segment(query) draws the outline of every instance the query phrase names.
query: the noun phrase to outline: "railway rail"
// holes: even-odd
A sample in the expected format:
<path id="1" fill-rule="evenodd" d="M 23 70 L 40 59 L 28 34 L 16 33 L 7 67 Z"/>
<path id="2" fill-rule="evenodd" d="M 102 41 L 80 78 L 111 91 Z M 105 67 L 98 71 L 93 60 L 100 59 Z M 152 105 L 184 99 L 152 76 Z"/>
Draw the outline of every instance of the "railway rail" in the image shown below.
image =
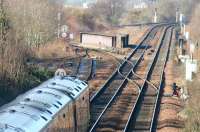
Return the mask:
<path id="1" fill-rule="evenodd" d="M 149 44 L 155 37 L 160 28 L 160 26 L 155 26 L 150 30 L 135 50 L 126 58 L 125 59 L 123 64 L 117 70 L 109 79 L 105 84 L 96 94 L 91 100 L 91 105 L 90 109 L 91 113 L 91 120 L 90 124 L 91 126 L 89 131 L 101 131 L 99 130 L 105 131 L 112 131 L 108 129 L 101 129 L 104 128 L 109 128 L 110 125 L 111 129 L 113 129 L 114 128 L 118 130 L 122 130 L 122 129 L 126 124 L 126 118 L 122 121 L 117 122 L 117 115 L 113 116 L 113 119 L 109 120 L 105 119 L 104 121 L 102 117 L 107 117 L 106 114 L 109 109 L 111 104 L 116 104 L 115 99 L 119 97 L 119 104 L 126 104 L 119 107 L 115 107 L 120 105 L 112 105 L 115 110 L 115 111 L 119 111 L 123 114 L 126 110 L 130 112 L 132 106 L 129 107 L 128 104 L 133 104 L 137 97 L 140 91 L 138 91 L 134 90 L 131 91 L 131 86 L 132 85 L 128 84 L 128 80 L 132 75 L 133 77 L 133 72 L 132 72 L 142 60 L 145 53 L 150 46 Z M 119 93 L 126 95 L 126 96 L 117 97 L 120 95 Z M 114 121 L 112 120 L 116 121 L 114 125 L 109 121 Z M 134 87 L 137 87 L 137 90 L 139 89 L 138 85 Z M 119 125 L 119 122 L 125 125 Z M 124 112 L 120 110 L 125 110 Z M 99 126 L 101 128 L 99 129 L 98 128 Z"/>
<path id="2" fill-rule="evenodd" d="M 96 59 L 92 58 L 90 58 L 89 59 L 88 54 L 86 50 L 85 53 L 82 57 L 80 54 L 77 60 L 77 64 L 76 62 L 75 65 L 72 70 L 71 76 L 75 76 L 80 79 L 86 82 L 93 78 L 95 74 L 96 68 Z"/>
<path id="3" fill-rule="evenodd" d="M 157 89 L 152 88 L 152 86 L 145 82 L 141 89 L 141 92 L 140 92 L 135 104 L 129 117 L 129 119 L 124 130 L 123 131 L 125 132 L 136 131 L 143 131 L 141 132 L 147 131 L 147 132 L 156 130 L 157 122 L 157 114 L 159 111 L 159 99 L 161 91 L 163 78 L 165 65 L 168 57 L 171 41 L 173 29 L 172 27 L 168 27 L 165 32 L 163 37 L 161 41 L 162 41 L 158 51 L 155 55 L 155 56 L 149 68 L 148 74 L 146 76 L 146 80 L 147 80 L 153 83 L 157 88 Z"/>
<path id="4" fill-rule="evenodd" d="M 94 61 L 96 60 L 85 58 L 81 58 L 79 62 L 79 64 L 77 68 L 77 72 L 76 72 L 75 76 L 82 80 L 87 81 L 91 79 L 94 73 L 93 74 L 94 70 L 93 71 L 94 67 Z"/>

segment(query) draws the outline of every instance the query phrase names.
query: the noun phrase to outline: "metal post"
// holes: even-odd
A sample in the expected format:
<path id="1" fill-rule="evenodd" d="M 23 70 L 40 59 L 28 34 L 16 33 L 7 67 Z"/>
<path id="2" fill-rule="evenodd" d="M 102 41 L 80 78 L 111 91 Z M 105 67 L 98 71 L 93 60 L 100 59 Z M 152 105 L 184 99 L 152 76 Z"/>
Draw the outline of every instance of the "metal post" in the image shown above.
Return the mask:
<path id="1" fill-rule="evenodd" d="M 157 23 L 157 8 L 155 8 L 154 19 L 154 23 Z"/>
<path id="2" fill-rule="evenodd" d="M 181 33 L 184 34 L 184 26 L 183 28 L 184 24 L 183 19 L 184 15 L 182 14 L 180 14 L 179 20 L 181 28 Z"/>
<path id="3" fill-rule="evenodd" d="M 178 23 L 179 19 L 179 8 L 177 8 L 176 11 L 176 23 Z"/>
<path id="4" fill-rule="evenodd" d="M 199 45 L 197 40 L 196 46 L 197 50 L 197 63 L 199 60 L 199 52 L 198 54 L 199 50 Z"/>
<path id="5" fill-rule="evenodd" d="M 186 26 L 187 25 L 183 24 L 183 34 L 185 37 L 186 33 Z"/>

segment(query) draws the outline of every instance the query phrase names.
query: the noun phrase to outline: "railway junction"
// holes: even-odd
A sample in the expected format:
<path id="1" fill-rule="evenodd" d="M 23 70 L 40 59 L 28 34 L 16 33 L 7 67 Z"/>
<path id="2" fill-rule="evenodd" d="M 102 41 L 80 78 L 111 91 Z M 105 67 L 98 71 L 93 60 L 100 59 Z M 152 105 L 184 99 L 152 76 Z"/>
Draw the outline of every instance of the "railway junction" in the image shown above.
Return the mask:
<path id="1" fill-rule="evenodd" d="M 20 96 L 12 102 L 4 106 L 0 110 L 0 131 L 5 132 L 10 131 L 19 132 L 30 131 L 31 128 L 39 126 L 38 128 L 32 130 L 41 131 L 52 131 L 81 132 L 85 131 L 92 132 L 147 132 L 162 131 L 162 129 L 167 127 L 179 129 L 185 126 L 182 120 L 177 118 L 166 118 L 167 114 L 174 110 L 174 108 L 179 109 L 182 107 L 181 101 L 177 98 L 172 98 L 174 91 L 173 86 L 172 88 L 173 81 L 169 82 L 167 70 L 169 69 L 169 64 L 172 60 L 171 55 L 177 41 L 175 36 L 177 32 L 176 30 L 177 24 L 161 23 L 163 24 L 154 24 L 148 27 L 144 34 L 137 42 L 136 46 L 126 51 L 128 54 L 122 55 L 121 60 L 115 60 L 115 64 L 103 64 L 99 65 L 101 58 L 89 56 L 95 51 L 90 49 L 80 48 L 84 52 L 76 58 L 72 58 L 70 62 L 64 58 L 56 61 L 48 60 L 48 63 L 62 62 L 61 68 L 71 69 L 69 73 L 61 73 L 57 72 L 56 76 L 30 91 Z M 101 75 L 104 70 L 106 70 L 111 69 L 104 78 L 105 79 L 94 88 L 93 82 Z M 99 51 L 98 54 L 110 56 L 116 56 L 106 51 Z M 21 118 L 26 122 L 15 123 L 15 118 Z M 29 113 L 31 109 L 34 113 Z M 101 38 L 106 40 L 110 38 Z M 100 67 L 101 71 L 97 68 Z"/>

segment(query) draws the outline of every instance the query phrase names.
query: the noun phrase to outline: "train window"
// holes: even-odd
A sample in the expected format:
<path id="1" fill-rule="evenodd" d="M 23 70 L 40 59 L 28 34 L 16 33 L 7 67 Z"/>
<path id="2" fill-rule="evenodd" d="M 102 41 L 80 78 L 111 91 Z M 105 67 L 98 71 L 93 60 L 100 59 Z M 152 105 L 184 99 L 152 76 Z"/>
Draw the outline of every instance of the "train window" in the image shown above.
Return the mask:
<path id="1" fill-rule="evenodd" d="M 69 94 L 73 96 L 75 96 L 75 94 L 71 92 Z"/>
<path id="2" fill-rule="evenodd" d="M 52 85 L 56 85 L 55 81 L 54 83 L 53 81 Z"/>
<path id="3" fill-rule="evenodd" d="M 58 104 L 62 106 L 62 103 L 58 101 L 56 101 Z"/>
<path id="4" fill-rule="evenodd" d="M 79 92 L 79 90 L 75 88 L 76 91 Z"/>
<path id="5" fill-rule="evenodd" d="M 46 122 L 47 120 L 48 119 L 43 116 L 40 117 L 45 120 Z"/>
<path id="6" fill-rule="evenodd" d="M 27 98 L 23 101 L 29 102 L 30 100 L 30 98 Z"/>
<path id="7" fill-rule="evenodd" d="M 53 104 L 56 108 L 59 108 L 57 105 Z"/>
<path id="8" fill-rule="evenodd" d="M 85 87 L 86 85 L 84 82 L 81 82 Z"/>
<path id="9" fill-rule="evenodd" d="M 40 90 L 37 91 L 38 95 L 39 94 L 43 92 Z"/>
<path id="10" fill-rule="evenodd" d="M 77 86 L 80 90 L 81 90 L 81 87 Z"/>
<path id="11" fill-rule="evenodd" d="M 49 114 L 53 114 L 51 111 L 47 110 L 46 110 Z"/>
<path id="12" fill-rule="evenodd" d="M 63 118 L 67 117 L 65 116 L 67 115 L 63 114 Z"/>
<path id="13" fill-rule="evenodd" d="M 11 110 L 8 112 L 13 113 L 17 112 L 15 111 L 17 110 Z"/>

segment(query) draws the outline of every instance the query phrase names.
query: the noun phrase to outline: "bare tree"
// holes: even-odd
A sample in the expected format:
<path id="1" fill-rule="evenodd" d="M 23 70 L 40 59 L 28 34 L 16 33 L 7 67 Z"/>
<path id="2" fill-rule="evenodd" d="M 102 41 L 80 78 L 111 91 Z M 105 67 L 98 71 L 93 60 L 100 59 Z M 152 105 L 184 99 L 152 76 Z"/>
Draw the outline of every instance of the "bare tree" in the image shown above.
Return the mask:
<path id="1" fill-rule="evenodd" d="M 55 32 L 57 28 L 57 14 L 58 8 L 56 3 L 52 0 L 1 0 L 0 7 L 0 91 L 1 95 L 0 96 L 4 95 L 11 97 L 15 97 L 19 93 L 24 91 L 27 87 L 31 87 L 33 81 L 34 83 L 36 79 L 30 73 L 28 67 L 26 66 L 26 62 L 27 58 L 31 55 L 30 47 L 36 47 L 47 42 L 55 36 L 56 38 Z"/>
<path id="2" fill-rule="evenodd" d="M 194 11 L 194 13 L 193 13 L 191 21 L 189 25 L 190 25 L 192 39 L 197 41 L 200 42 L 200 37 L 199 39 L 200 33 L 200 29 L 197 27 L 199 27 L 200 19 L 199 8 L 200 10 L 200 4 L 199 4 Z"/>
<path id="3" fill-rule="evenodd" d="M 39 45 L 44 43 L 55 36 L 55 34 L 57 27 L 57 17 L 58 9 L 59 9 L 56 3 L 51 0 L 7 0 L 8 14 L 11 21 L 11 24 L 17 34 L 18 39 L 24 41 L 24 43 L 30 46 L 39 46 Z"/>
<path id="4" fill-rule="evenodd" d="M 3 79 L 4 81 L 5 75 L 4 69 L 5 67 L 5 52 L 7 44 L 7 38 L 8 26 L 8 22 L 6 18 L 6 16 L 3 5 L 3 0 L 0 1 L 1 2 L 0 5 L 0 44 L 1 52 L 0 50 L 1 59 L 0 57 L 1 61 L 1 72 L 0 72 L 2 76 L 1 77 L 1 81 L 4 82 Z"/>
<path id="5" fill-rule="evenodd" d="M 92 11 L 95 15 L 96 16 L 97 16 L 106 21 L 112 24 L 118 24 L 120 18 L 124 12 L 125 10 L 125 4 L 126 0 L 125 1 L 119 0 L 98 0 L 97 3 L 92 6 Z"/>

